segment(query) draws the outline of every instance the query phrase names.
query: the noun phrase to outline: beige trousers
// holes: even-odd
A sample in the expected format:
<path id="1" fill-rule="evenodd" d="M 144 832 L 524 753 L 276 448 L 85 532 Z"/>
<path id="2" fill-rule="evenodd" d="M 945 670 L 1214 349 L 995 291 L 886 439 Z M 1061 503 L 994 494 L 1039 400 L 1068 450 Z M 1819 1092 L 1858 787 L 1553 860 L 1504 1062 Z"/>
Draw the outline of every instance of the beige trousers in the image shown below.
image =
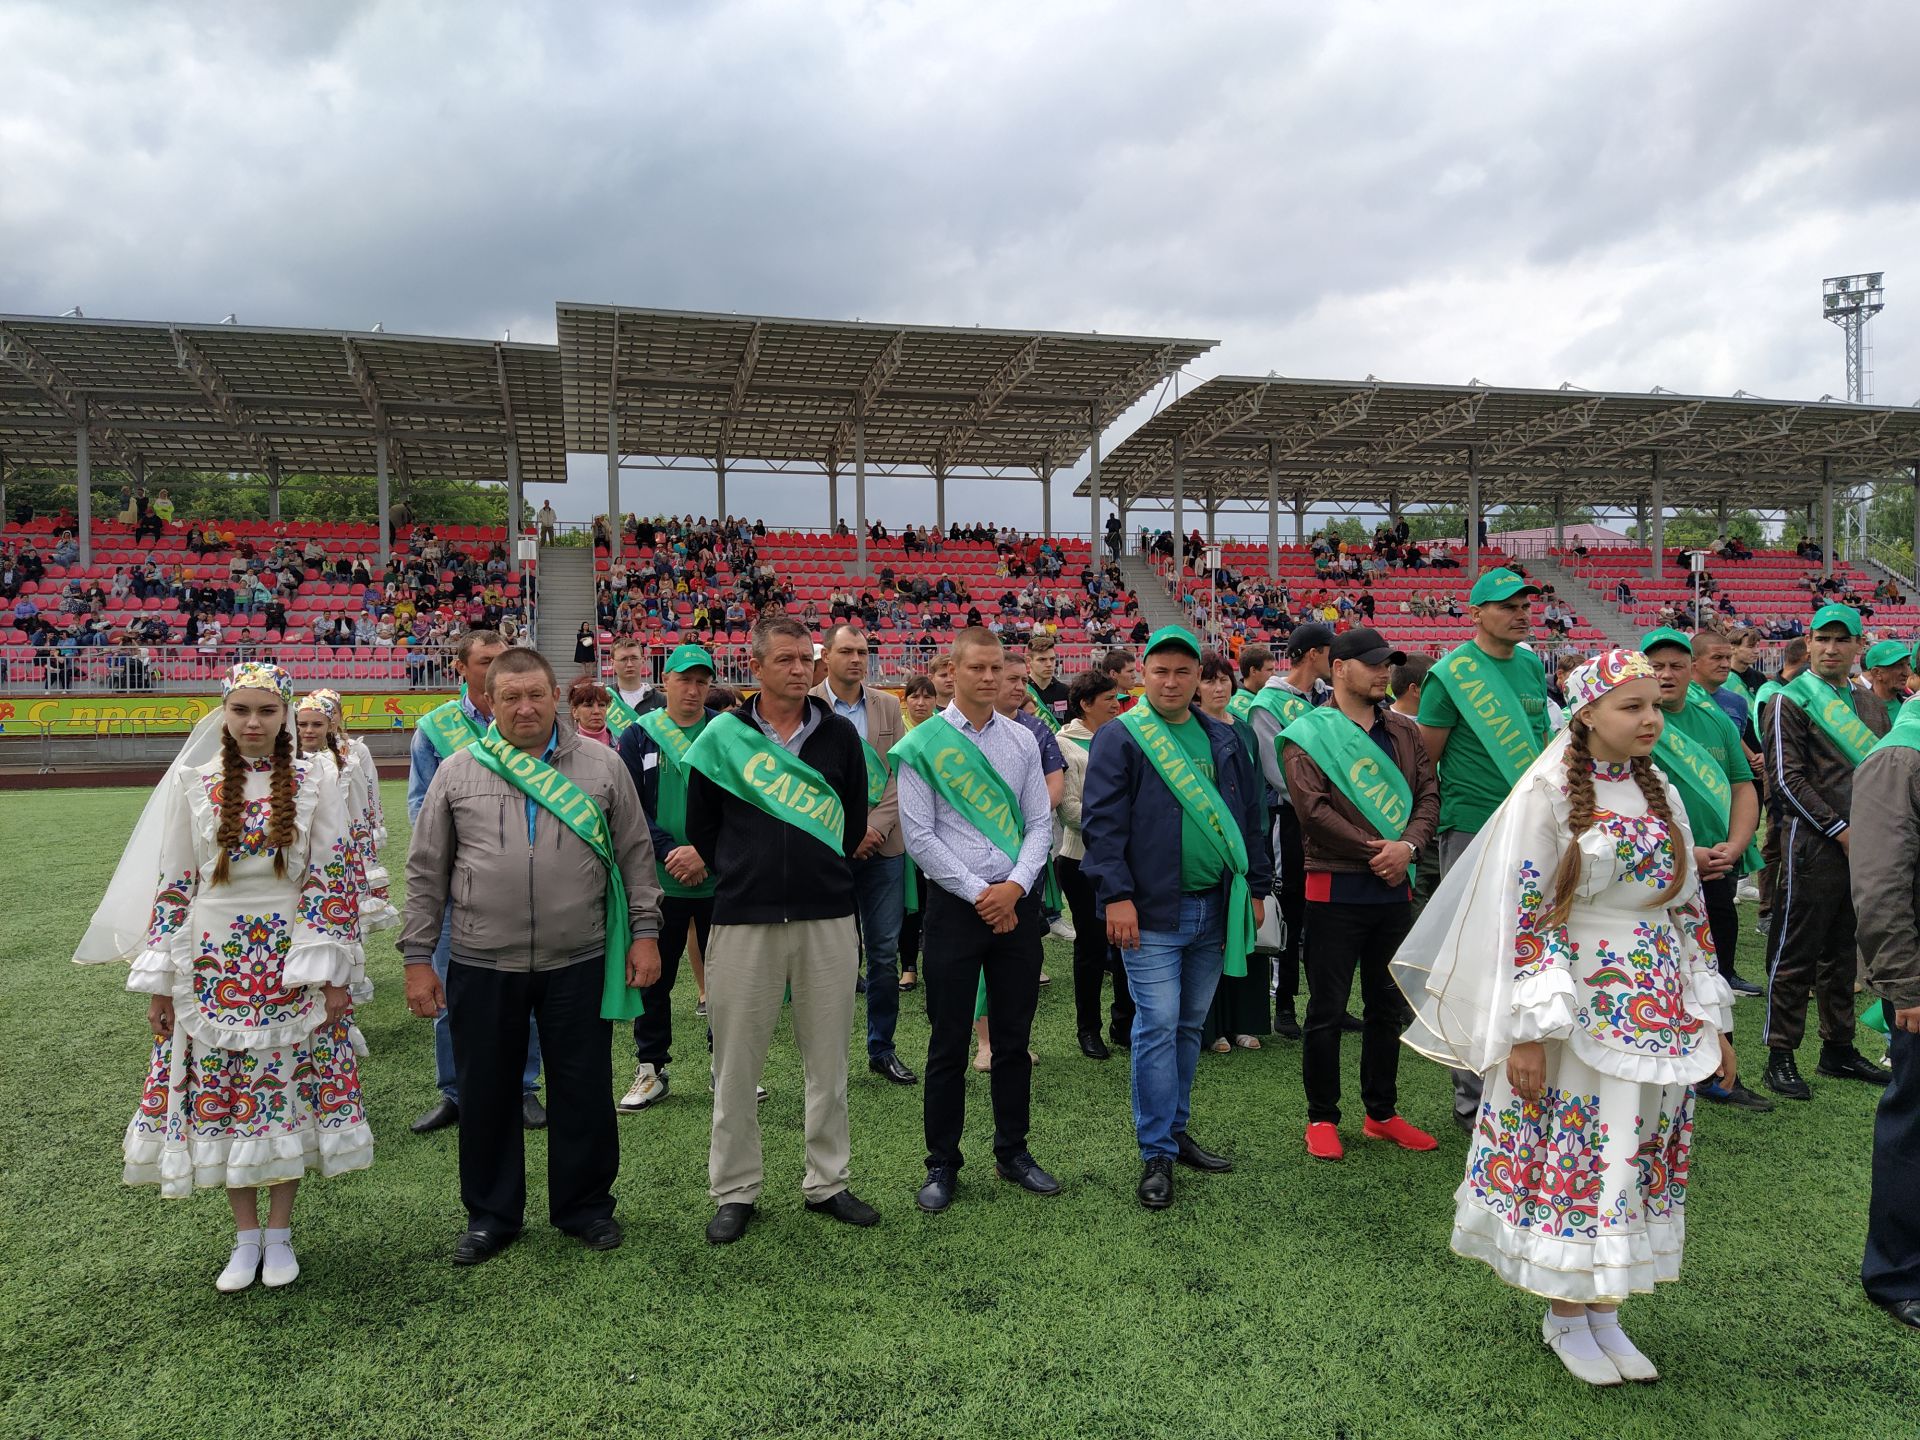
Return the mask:
<path id="1" fill-rule="evenodd" d="M 706 959 L 708 1017 L 713 1033 L 715 1092 L 709 1163 L 710 1194 L 717 1204 L 756 1202 L 763 1186 L 764 1172 L 756 1092 L 786 991 L 791 985 L 793 1030 L 805 1073 L 805 1199 L 820 1202 L 847 1188 L 849 1172 L 848 1061 L 858 963 L 855 918 L 848 917 L 761 925 L 716 925 L 711 928 Z"/>

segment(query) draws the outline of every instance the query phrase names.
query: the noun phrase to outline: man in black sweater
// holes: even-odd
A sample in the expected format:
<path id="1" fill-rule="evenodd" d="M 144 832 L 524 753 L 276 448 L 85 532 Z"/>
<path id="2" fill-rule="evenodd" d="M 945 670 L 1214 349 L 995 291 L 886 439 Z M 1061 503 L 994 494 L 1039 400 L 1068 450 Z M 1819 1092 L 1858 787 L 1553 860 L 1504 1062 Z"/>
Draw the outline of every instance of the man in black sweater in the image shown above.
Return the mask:
<path id="1" fill-rule="evenodd" d="M 716 881 L 707 963 L 709 1022 L 714 1036 L 715 1098 L 709 1161 L 710 1193 L 719 1208 L 706 1233 L 712 1244 L 730 1243 L 743 1235 L 762 1188 L 764 1173 L 755 1093 L 784 996 L 791 989 L 793 1031 L 806 1071 L 804 1192 L 808 1209 L 852 1225 L 873 1225 L 879 1217 L 849 1189 L 848 1050 L 858 959 L 851 854 L 867 830 L 867 772 L 859 734 L 824 702 L 806 694 L 813 683 L 814 645 L 811 632 L 797 620 L 778 616 L 755 627 L 750 664 L 761 691 L 742 708 L 714 718 L 688 753 L 687 840 Z"/>

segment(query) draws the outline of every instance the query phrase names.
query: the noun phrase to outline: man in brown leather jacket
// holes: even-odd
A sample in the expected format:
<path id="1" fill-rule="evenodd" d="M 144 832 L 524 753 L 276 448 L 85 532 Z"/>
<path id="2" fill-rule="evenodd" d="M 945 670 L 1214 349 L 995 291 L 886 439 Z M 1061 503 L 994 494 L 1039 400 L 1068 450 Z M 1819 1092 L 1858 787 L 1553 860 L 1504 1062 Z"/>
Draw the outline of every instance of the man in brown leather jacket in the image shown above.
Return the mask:
<path id="1" fill-rule="evenodd" d="M 1367 1116 L 1363 1133 L 1415 1150 L 1432 1150 L 1437 1142 L 1396 1115 L 1399 1037 L 1407 1019 L 1405 1004 L 1389 972 L 1389 962 L 1413 923 L 1409 866 L 1433 837 L 1439 816 L 1439 786 L 1417 724 L 1384 704 L 1392 668 L 1406 660 L 1375 631 L 1362 627 L 1335 638 L 1331 648 L 1333 701 L 1295 724 L 1317 729 L 1282 731 L 1282 763 L 1301 831 L 1306 874 L 1305 962 L 1309 993 L 1303 1052 L 1303 1075 L 1308 1105 L 1307 1149 L 1318 1159 L 1339 1159 L 1339 1038 L 1357 962 L 1363 997 L 1361 1089 Z M 1382 823 L 1382 814 L 1394 814 L 1401 828 Z M 1380 766 L 1390 760 L 1400 784 Z"/>

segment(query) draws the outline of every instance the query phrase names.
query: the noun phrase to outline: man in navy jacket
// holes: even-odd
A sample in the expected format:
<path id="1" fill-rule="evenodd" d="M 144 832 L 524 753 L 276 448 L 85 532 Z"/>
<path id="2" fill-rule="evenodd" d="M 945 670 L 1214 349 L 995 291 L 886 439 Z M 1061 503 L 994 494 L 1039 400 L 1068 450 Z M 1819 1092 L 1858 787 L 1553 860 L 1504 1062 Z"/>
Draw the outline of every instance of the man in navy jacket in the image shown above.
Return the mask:
<path id="1" fill-rule="evenodd" d="M 1092 882 L 1111 942 L 1120 948 L 1136 1004 L 1131 1053 L 1134 1122 L 1145 1170 L 1137 1192 L 1143 1205 L 1158 1210 L 1171 1204 L 1173 1161 L 1204 1172 L 1226 1171 L 1231 1162 L 1200 1147 L 1187 1132 L 1189 1107 L 1202 1027 L 1222 971 L 1231 877 L 1128 724 L 1102 725 L 1091 746 L 1083 796 L 1084 875 Z M 1263 839 L 1264 801 L 1260 779 L 1234 729 L 1206 717 L 1195 704 L 1201 648 L 1191 633 L 1171 625 L 1150 637 L 1144 661 L 1145 701 L 1197 774 L 1206 775 L 1244 842 L 1256 918 L 1269 891 L 1272 871 Z"/>

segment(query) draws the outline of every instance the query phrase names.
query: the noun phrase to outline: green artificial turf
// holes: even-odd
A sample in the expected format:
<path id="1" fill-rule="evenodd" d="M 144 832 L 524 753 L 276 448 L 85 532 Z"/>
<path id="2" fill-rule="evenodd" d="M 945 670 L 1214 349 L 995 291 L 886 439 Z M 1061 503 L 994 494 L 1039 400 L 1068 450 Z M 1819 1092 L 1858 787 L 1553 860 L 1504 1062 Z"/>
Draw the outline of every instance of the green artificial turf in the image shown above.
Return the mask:
<path id="1" fill-rule="evenodd" d="M 853 1045 L 853 1187 L 884 1215 L 877 1230 L 851 1231 L 801 1209 L 800 1071 L 785 1025 L 776 1038 L 763 1113 L 769 1181 L 758 1222 L 730 1249 L 707 1246 L 705 1055 L 688 972 L 677 993 L 675 1090 L 659 1108 L 620 1120 L 622 1250 L 593 1254 L 544 1227 L 543 1138 L 529 1137 L 531 1226 L 521 1242 L 487 1266 L 456 1272 L 447 1256 L 459 1228 L 453 1132 L 414 1138 L 406 1125 L 433 1097 L 430 1029 L 405 1012 L 391 930 L 370 947 L 379 992 L 359 1017 L 373 1051 L 362 1072 L 378 1146 L 372 1171 L 304 1187 L 294 1223 L 303 1273 L 293 1288 L 222 1297 L 212 1289 L 232 1228 L 219 1194 L 173 1203 L 119 1184 L 119 1146 L 146 1064 L 145 998 L 123 992 L 124 974 L 67 963 L 145 795 L 132 791 L 57 791 L 0 798 L 0 847 L 8 877 L 0 953 L 0 1433 L 9 1436 L 1078 1436 L 1913 1436 L 1920 1399 L 1920 1341 L 1866 1303 L 1858 1287 L 1875 1091 L 1816 1078 L 1816 1100 L 1758 1117 L 1701 1106 L 1683 1281 L 1626 1307 L 1626 1325 L 1666 1375 L 1661 1385 L 1587 1392 L 1540 1346 L 1538 1302 L 1447 1252 L 1451 1196 L 1465 1162 L 1442 1071 L 1408 1052 L 1402 1063 L 1402 1112 L 1441 1136 L 1439 1153 L 1419 1156 L 1359 1141 L 1355 1040 L 1346 1043 L 1349 1157 L 1337 1166 L 1307 1160 L 1297 1045 L 1202 1058 L 1193 1129 L 1237 1161 L 1228 1177 L 1177 1176 L 1176 1207 L 1161 1215 L 1139 1209 L 1124 1057 L 1099 1065 L 1076 1053 L 1066 949 L 1053 941 L 1036 1033 L 1032 1150 L 1065 1184 L 1047 1201 L 992 1179 L 985 1077 L 970 1081 L 967 1166 L 953 1211 L 924 1218 L 911 1203 L 921 1176 L 920 1094 L 871 1077 Z M 917 1068 L 925 1053 L 924 1003 L 914 993 L 903 1002 L 899 1050 Z M 406 836 L 400 787 L 388 786 L 392 869 L 401 878 Z M 1758 1082 L 1758 1000 L 1739 1007 L 1747 1077 Z"/>

